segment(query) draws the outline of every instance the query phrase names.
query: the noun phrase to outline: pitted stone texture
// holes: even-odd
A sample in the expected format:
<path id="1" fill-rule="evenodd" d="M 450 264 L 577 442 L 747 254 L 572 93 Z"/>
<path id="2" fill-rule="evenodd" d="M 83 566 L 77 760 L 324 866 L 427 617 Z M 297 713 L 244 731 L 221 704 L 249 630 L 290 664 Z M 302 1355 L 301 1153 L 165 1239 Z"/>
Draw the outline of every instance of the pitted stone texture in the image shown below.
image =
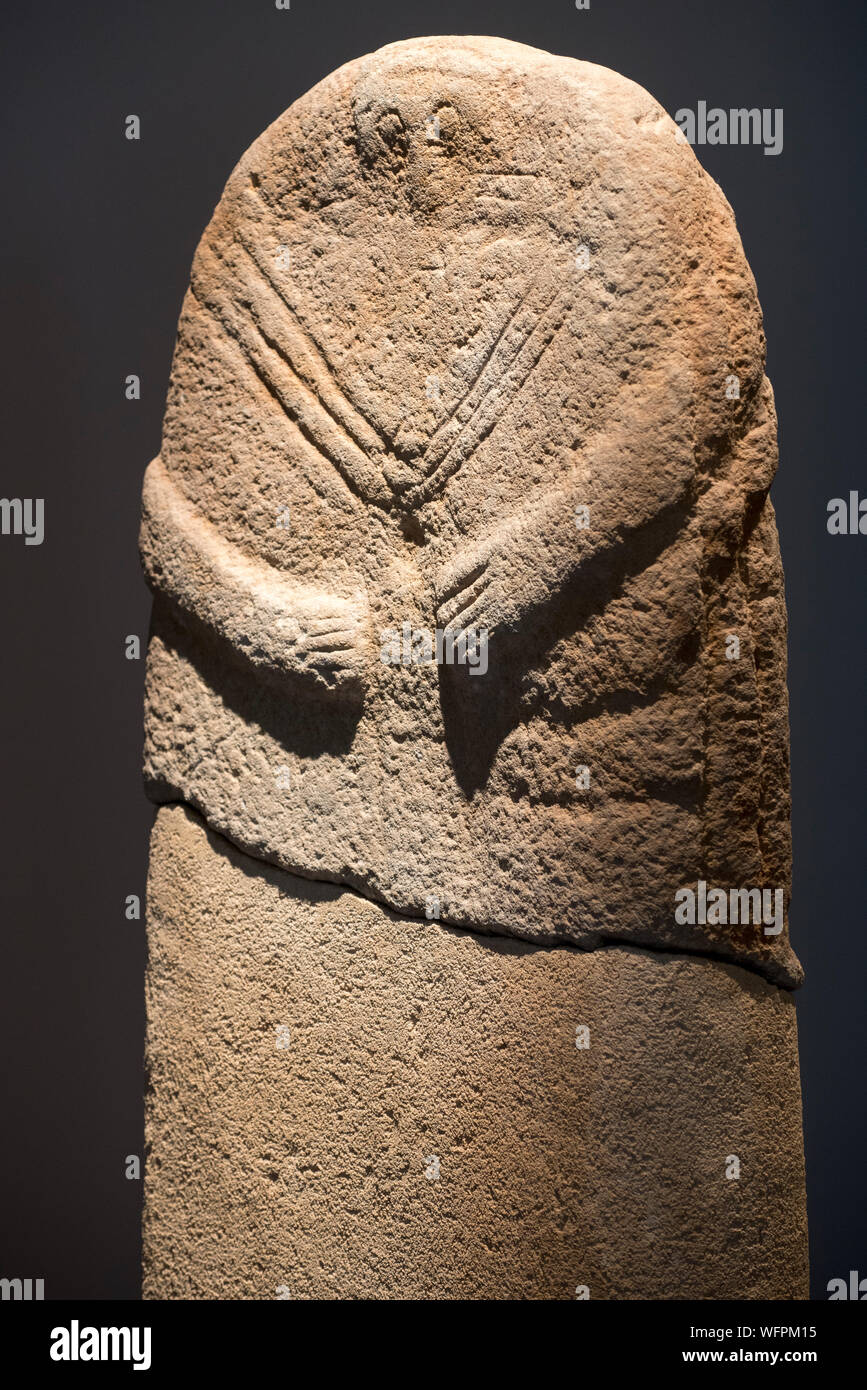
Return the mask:
<path id="1" fill-rule="evenodd" d="M 781 1299 L 806 1297 L 806 1238 L 795 1017 L 792 997 L 751 971 L 707 959 L 615 946 L 594 952 L 546 949 L 403 918 L 342 888 L 305 881 L 244 856 L 204 827 L 195 813 L 178 806 L 159 810 L 153 835 L 149 886 L 148 1097 L 144 1292 L 147 1298 L 569 1299 L 585 1284 L 592 1299 Z M 577 1027 L 589 1027 L 589 1048 L 576 1048 Z M 740 1178 L 726 1178 L 732 1155 L 740 1161 Z"/>
<path id="2" fill-rule="evenodd" d="M 338 70 L 276 120 L 240 161 L 197 251 L 181 318 L 160 458 L 147 475 L 142 555 L 157 597 L 148 671 L 146 772 L 153 797 L 188 801 L 239 847 L 300 874 L 346 883 L 410 916 L 438 897 L 444 921 L 469 928 L 592 946 L 611 939 L 696 948 L 753 965 L 786 985 L 800 978 L 786 935 L 770 940 L 760 928 L 676 925 L 673 893 L 684 886 L 785 888 L 789 882 L 788 757 L 782 576 L 768 488 L 776 465 L 775 420 L 759 307 L 730 208 L 659 105 L 641 88 L 602 68 L 489 38 L 436 38 L 396 44 Z M 382 664 L 382 633 L 482 626 L 489 631 L 488 669 Z M 740 637 L 740 660 L 725 658 L 729 635 Z M 590 767 L 590 790 L 576 786 L 576 766 Z"/>

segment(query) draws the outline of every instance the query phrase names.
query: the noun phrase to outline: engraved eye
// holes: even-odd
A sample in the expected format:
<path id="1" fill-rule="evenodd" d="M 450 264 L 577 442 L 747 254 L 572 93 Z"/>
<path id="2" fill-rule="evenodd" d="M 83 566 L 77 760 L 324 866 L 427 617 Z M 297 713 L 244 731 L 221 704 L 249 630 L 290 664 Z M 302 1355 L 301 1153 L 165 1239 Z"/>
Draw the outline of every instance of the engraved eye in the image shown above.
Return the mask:
<path id="1" fill-rule="evenodd" d="M 405 165 L 409 150 L 409 137 L 406 125 L 399 111 L 392 107 L 375 114 L 370 108 L 360 114 L 357 123 L 359 138 L 359 152 L 364 163 L 370 167 L 379 166 L 393 172 L 402 169 Z"/>
<path id="2" fill-rule="evenodd" d="M 447 154 L 453 154 L 456 149 L 460 125 L 460 117 L 458 111 L 449 102 L 439 102 L 426 123 L 426 136 L 428 143 L 435 143 Z"/>
<path id="3" fill-rule="evenodd" d="M 390 110 L 381 115 L 376 124 L 377 131 L 384 147 L 392 154 L 400 159 L 404 159 L 408 151 L 408 138 L 405 125 L 398 111 Z"/>

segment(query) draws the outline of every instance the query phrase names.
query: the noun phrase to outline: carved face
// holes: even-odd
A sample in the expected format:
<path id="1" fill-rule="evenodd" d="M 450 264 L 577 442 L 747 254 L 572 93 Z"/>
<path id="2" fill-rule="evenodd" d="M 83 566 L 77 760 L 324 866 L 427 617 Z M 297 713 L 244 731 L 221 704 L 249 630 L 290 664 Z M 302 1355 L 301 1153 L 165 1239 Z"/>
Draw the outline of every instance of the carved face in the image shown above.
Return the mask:
<path id="1" fill-rule="evenodd" d="M 713 624 L 738 623 L 751 634 L 749 569 L 773 563 L 773 529 L 757 523 L 774 464 L 773 407 L 763 383 L 761 318 L 729 208 L 648 94 L 606 71 L 497 41 L 439 39 L 400 44 L 337 72 L 279 119 L 240 161 L 198 250 L 178 337 L 161 457 L 164 477 L 183 499 L 160 514 L 190 513 L 198 588 L 166 557 L 154 567 L 155 585 L 244 657 L 238 612 L 249 613 L 248 658 L 300 679 L 289 706 L 275 695 L 247 697 L 242 676 L 221 673 L 198 630 L 151 653 L 158 681 L 209 708 L 218 684 L 221 746 L 238 746 L 243 808 L 205 746 L 188 755 L 159 724 L 177 717 L 154 697 L 151 774 L 202 806 L 241 844 L 262 843 L 280 863 L 367 885 L 393 905 L 418 914 L 431 892 L 446 902 L 445 919 L 585 942 L 611 927 L 626 938 L 670 940 L 673 891 L 713 865 L 756 883 L 768 856 L 755 831 L 763 790 L 754 776 L 751 814 L 714 820 L 725 800 L 724 716 L 707 693 L 723 680 L 712 645 Z M 476 625 L 492 634 L 485 682 L 455 670 L 379 662 L 382 632 Z M 330 645 L 352 656 L 357 705 L 335 711 L 316 702 L 341 679 L 304 689 L 302 675 L 339 667 Z M 763 703 L 754 662 L 726 675 L 754 729 L 752 757 L 762 744 Z M 292 749 L 300 761 L 293 799 L 274 797 L 266 769 Z M 589 794 L 576 783 L 576 765 L 596 767 Z M 734 402 L 723 389 L 732 371 L 742 384 Z"/>
<path id="2" fill-rule="evenodd" d="M 502 396 L 500 415 L 512 391 L 505 375 L 562 290 L 569 301 L 575 289 L 576 178 L 558 102 L 529 113 L 513 105 L 466 61 L 445 72 L 437 63 L 422 66 L 397 54 L 392 65 L 356 81 L 351 102 L 358 167 L 353 239 L 365 245 L 349 282 L 339 247 L 317 276 L 336 317 L 353 331 L 353 355 L 346 365 L 347 390 L 371 408 L 393 454 L 386 471 L 395 494 L 412 504 L 441 491 L 457 460 L 442 466 L 449 438 L 447 428 L 460 408 L 481 398 L 483 385 Z"/>

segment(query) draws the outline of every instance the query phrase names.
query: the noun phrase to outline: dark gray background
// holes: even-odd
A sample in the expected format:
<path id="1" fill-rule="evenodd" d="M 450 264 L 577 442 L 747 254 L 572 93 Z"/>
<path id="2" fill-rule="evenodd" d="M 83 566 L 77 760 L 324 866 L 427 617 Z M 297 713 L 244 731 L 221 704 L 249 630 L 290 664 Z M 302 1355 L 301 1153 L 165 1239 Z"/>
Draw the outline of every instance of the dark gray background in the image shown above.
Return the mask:
<path id="1" fill-rule="evenodd" d="M 613 67 L 646 87 L 669 111 L 697 105 L 783 107 L 785 144 L 778 158 L 748 146 L 697 150 L 733 205 L 763 305 L 780 420 L 781 467 L 773 490 L 786 569 L 789 612 L 795 868 L 792 934 L 808 975 L 799 997 L 814 1295 L 854 1267 L 867 1277 L 863 1060 L 867 1043 L 865 892 L 865 538 L 826 535 L 826 500 L 867 486 L 863 458 L 865 196 L 862 159 L 865 11 L 858 4 L 796 0 L 591 0 L 590 12 L 576 12 L 573 0 L 414 0 L 410 3 L 295 0 L 287 13 L 268 0 L 152 0 L 147 4 L 41 2 L 4 8 L 0 73 L 4 126 L 2 165 L 3 442 L 0 496 L 46 498 L 46 540 L 40 548 L 2 536 L 2 851 L 0 1276 L 45 1277 L 48 1298 L 133 1298 L 139 1291 L 141 1184 L 124 1178 L 124 1156 L 142 1152 L 143 924 L 124 920 L 124 896 L 144 891 L 150 813 L 139 776 L 143 663 L 124 660 L 125 634 L 146 634 L 150 602 L 138 571 L 136 542 L 142 469 L 156 453 L 176 322 L 195 246 L 237 158 L 286 106 L 337 65 L 393 40 L 431 33 L 495 34 Z M 124 116 L 142 117 L 142 141 L 124 139 Z M 142 401 L 124 400 L 124 377 L 142 377 Z"/>

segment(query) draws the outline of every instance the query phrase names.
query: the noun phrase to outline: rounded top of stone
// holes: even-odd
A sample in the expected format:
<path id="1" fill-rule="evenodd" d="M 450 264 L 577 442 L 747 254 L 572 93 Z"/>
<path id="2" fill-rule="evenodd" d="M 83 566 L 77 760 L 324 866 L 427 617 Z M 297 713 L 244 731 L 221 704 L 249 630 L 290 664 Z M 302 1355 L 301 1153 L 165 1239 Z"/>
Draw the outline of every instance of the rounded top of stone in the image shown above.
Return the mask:
<path id="1" fill-rule="evenodd" d="M 616 145 L 636 146 L 636 135 L 656 139 L 659 146 L 651 163 L 671 163 L 708 179 L 674 122 L 648 92 L 631 80 L 603 66 L 503 39 L 484 36 L 438 36 L 400 40 L 345 64 L 305 93 L 264 132 L 247 154 L 260 156 L 289 135 L 307 144 L 317 115 L 349 103 L 356 135 L 355 152 L 370 171 L 382 160 L 391 173 L 417 165 L 427 174 L 431 156 L 450 155 L 466 166 L 481 160 L 487 168 L 498 155 L 513 166 L 520 155 L 536 170 L 544 164 L 550 177 L 573 173 L 587 146 L 613 153 Z M 649 164 L 644 140 L 635 169 Z M 318 131 L 319 153 L 330 154 Z M 438 116 L 440 128 L 432 138 L 432 127 Z"/>

